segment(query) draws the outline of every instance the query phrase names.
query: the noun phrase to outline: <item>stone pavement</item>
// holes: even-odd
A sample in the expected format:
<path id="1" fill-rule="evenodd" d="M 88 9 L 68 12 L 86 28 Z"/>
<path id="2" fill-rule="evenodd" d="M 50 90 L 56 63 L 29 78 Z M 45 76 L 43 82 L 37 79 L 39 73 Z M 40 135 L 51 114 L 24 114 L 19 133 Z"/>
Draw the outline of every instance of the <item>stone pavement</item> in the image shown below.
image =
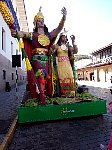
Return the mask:
<path id="1" fill-rule="evenodd" d="M 47 122 L 39 124 L 37 123 L 33 124 L 19 125 L 17 128 L 13 139 L 7 150 L 56 150 L 100 150 L 99 144 L 100 146 L 101 142 L 102 144 L 107 145 L 109 141 L 110 136 L 111 124 L 112 126 L 111 117 L 109 116 L 100 117 L 102 116 L 98 117 L 76 118 L 72 119 L 59 121 Z"/>
<path id="2" fill-rule="evenodd" d="M 109 110 L 109 103 L 112 102 L 112 94 L 110 92 L 110 88 L 112 85 L 111 83 L 105 83 L 107 82 L 103 83 L 97 82 L 92 81 L 94 82 L 90 81 L 78 81 L 78 84 L 81 85 L 87 85 L 85 86 L 89 87 L 89 92 L 95 96 L 99 98 L 103 99 L 107 101 L 107 105 L 108 113 L 110 113 Z"/>
<path id="3" fill-rule="evenodd" d="M 2 143 L 4 138 L 10 127 L 13 121 L 17 114 L 17 109 L 20 105 L 24 95 L 24 93 L 26 89 L 26 85 L 25 84 L 23 85 L 19 85 L 17 88 L 17 93 L 15 88 L 11 89 L 11 91 L 9 92 L 0 92 L 0 144 Z"/>
<path id="4" fill-rule="evenodd" d="M 108 144 L 110 137 L 112 122 L 112 115 L 109 111 L 109 109 L 108 109 L 108 113 L 103 115 L 103 116 L 94 116 L 87 117 L 77 118 L 66 120 L 48 122 L 40 123 L 35 123 L 20 125 L 17 126 L 15 134 L 13 139 L 7 150 L 58 150 L 100 150 L 100 144 L 108 145 Z M 112 95 L 110 93 L 109 89 L 97 87 L 93 87 L 89 86 L 89 91 L 96 96 L 103 99 L 107 100 L 107 107 L 109 108 L 109 103 L 110 103 L 112 99 Z"/>
<path id="5" fill-rule="evenodd" d="M 77 83 L 83 85 L 81 84 L 89 86 L 98 87 L 109 89 L 110 86 L 111 88 L 112 84 L 111 82 L 102 82 L 90 81 L 86 81 L 82 80 L 82 81 L 77 80 Z"/>

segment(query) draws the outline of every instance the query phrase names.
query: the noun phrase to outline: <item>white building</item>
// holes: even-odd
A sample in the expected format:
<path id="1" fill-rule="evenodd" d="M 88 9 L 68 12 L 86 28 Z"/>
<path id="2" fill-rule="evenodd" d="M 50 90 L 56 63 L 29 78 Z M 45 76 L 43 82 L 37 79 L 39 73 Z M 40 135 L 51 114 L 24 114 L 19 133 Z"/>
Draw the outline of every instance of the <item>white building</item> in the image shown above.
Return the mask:
<path id="1" fill-rule="evenodd" d="M 17 39 L 13 38 L 11 35 L 11 34 L 10 30 L 3 17 L 1 13 L 0 11 L 0 91 L 5 90 L 6 82 L 10 82 L 9 83 L 11 87 L 15 86 L 16 82 L 16 73 L 19 75 L 17 75 L 18 79 L 17 83 L 20 84 L 20 83 L 24 83 L 26 79 L 25 62 L 21 60 L 21 67 L 18 67 L 16 72 L 16 68 L 12 68 L 12 55 L 21 54 L 21 52 L 18 52 L 18 43 Z M 12 3 L 7 0 L 4 1 L 10 5 L 10 7 L 17 16 L 18 22 L 17 22 L 20 27 L 20 30 L 28 31 L 28 25 L 26 16 L 25 12 L 24 1 L 22 0 L 12 0 Z M 14 11 L 15 9 L 15 13 Z"/>
<path id="2" fill-rule="evenodd" d="M 80 79 L 86 80 L 86 79 L 91 81 L 93 80 L 97 82 L 106 82 L 110 83 L 110 79 L 112 75 L 112 43 L 108 44 L 110 45 L 106 45 L 106 46 L 99 49 L 91 53 L 92 58 L 91 61 L 93 61 L 87 64 L 85 66 L 83 61 L 82 65 L 83 63 L 82 67 L 80 63 L 78 60 L 77 62 L 78 66 L 77 68 L 77 72 L 79 79 L 82 78 Z M 78 65 L 80 64 L 80 66 Z"/>

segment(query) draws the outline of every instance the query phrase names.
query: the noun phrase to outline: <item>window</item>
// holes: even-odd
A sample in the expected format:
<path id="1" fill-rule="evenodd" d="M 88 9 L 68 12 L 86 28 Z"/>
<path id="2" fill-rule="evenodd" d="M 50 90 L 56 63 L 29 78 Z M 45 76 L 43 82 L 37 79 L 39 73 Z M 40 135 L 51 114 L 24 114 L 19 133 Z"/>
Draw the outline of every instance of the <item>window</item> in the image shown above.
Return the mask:
<path id="1" fill-rule="evenodd" d="M 104 55 L 103 50 L 100 54 L 100 59 L 102 59 Z"/>
<path id="2" fill-rule="evenodd" d="M 107 49 L 106 52 L 106 57 L 108 57 L 109 53 L 109 49 Z"/>
<path id="3" fill-rule="evenodd" d="M 13 42 L 11 40 L 11 56 L 13 53 Z"/>
<path id="4" fill-rule="evenodd" d="M 104 53 L 103 51 L 104 55 L 104 58 L 108 57 L 108 52 L 107 49 Z"/>
<path id="5" fill-rule="evenodd" d="M 16 8 L 16 15 L 17 13 L 17 6 Z"/>
<path id="6" fill-rule="evenodd" d="M 112 45 L 110 49 L 110 54 L 112 54 Z"/>
<path id="7" fill-rule="evenodd" d="M 5 31 L 2 26 L 2 50 L 5 51 L 6 51 L 6 43 L 5 45 L 6 42 L 6 38 Z"/>
<path id="8" fill-rule="evenodd" d="M 17 73 L 16 78 L 18 81 L 18 75 Z"/>
<path id="9" fill-rule="evenodd" d="M 22 76 L 20 74 L 20 80 L 22 80 Z"/>
<path id="10" fill-rule="evenodd" d="M 102 54 L 100 52 L 100 60 L 102 58 Z"/>
<path id="11" fill-rule="evenodd" d="M 112 51 L 111 46 L 108 50 L 108 55 L 111 56 L 111 49 Z"/>
<path id="12" fill-rule="evenodd" d="M 6 72 L 7 71 L 3 70 L 3 80 L 7 79 L 6 78 Z"/>
<path id="13" fill-rule="evenodd" d="M 14 73 L 12 73 L 12 80 L 14 80 Z"/>
<path id="14" fill-rule="evenodd" d="M 18 55 L 18 49 L 16 49 L 16 55 Z"/>

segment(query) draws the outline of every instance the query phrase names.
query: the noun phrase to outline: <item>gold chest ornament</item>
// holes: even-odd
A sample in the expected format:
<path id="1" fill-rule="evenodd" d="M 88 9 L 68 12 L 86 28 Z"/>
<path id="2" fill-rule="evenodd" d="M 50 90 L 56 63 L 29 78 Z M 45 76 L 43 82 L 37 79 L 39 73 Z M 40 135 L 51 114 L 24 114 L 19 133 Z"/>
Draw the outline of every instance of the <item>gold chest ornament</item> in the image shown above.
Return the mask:
<path id="1" fill-rule="evenodd" d="M 43 46 L 48 46 L 50 44 L 50 40 L 49 40 L 48 36 L 47 36 L 44 34 L 40 34 L 38 37 L 38 42 Z"/>
<path id="2" fill-rule="evenodd" d="M 61 47 L 62 50 L 66 50 L 66 48 L 67 48 L 65 44 L 62 44 Z"/>

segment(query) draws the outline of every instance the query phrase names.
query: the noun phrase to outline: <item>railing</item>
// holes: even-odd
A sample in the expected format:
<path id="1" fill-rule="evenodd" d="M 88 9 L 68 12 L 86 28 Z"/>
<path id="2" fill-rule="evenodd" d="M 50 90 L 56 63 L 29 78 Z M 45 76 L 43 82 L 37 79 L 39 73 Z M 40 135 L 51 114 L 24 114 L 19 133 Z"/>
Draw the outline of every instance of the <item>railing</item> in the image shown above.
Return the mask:
<path id="1" fill-rule="evenodd" d="M 93 64 L 105 64 L 112 63 L 112 56 L 110 56 L 105 58 L 98 60 L 100 61 L 94 61 Z"/>

